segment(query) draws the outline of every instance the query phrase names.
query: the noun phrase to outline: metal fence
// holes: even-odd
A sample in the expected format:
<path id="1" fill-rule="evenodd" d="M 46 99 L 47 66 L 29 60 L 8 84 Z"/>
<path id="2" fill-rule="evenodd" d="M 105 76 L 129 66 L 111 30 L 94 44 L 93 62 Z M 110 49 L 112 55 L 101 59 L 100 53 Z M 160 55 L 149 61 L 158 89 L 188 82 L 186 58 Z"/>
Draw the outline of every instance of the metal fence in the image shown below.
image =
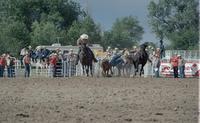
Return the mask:
<path id="1" fill-rule="evenodd" d="M 51 65 L 47 65 L 41 66 L 36 63 L 32 63 L 30 68 L 30 76 L 33 77 L 70 77 L 79 76 L 83 76 L 82 69 L 82 67 L 80 63 L 77 65 L 75 65 L 75 61 L 67 61 L 59 60 L 61 61 L 57 62 L 55 69 L 55 76 L 53 76 L 53 69 Z M 12 71 L 13 77 L 24 77 L 25 69 L 24 67 L 19 60 L 16 60 L 15 66 L 13 66 Z M 94 76 L 100 76 L 101 74 L 100 62 L 93 64 L 93 72 Z M 4 77 L 8 77 L 8 71 L 7 66 L 4 71 Z"/>
<path id="2" fill-rule="evenodd" d="M 200 52 L 197 50 L 166 50 L 165 53 L 165 57 L 162 59 L 168 59 L 168 60 L 175 54 L 181 55 L 183 59 L 184 58 L 186 60 L 193 61 L 191 60 L 196 60 L 200 59 Z"/>
<path id="3" fill-rule="evenodd" d="M 83 76 L 81 64 L 75 65 L 75 61 L 72 60 L 71 62 L 70 60 L 64 61 L 65 60 L 61 60 L 57 63 L 56 68 L 55 77 L 66 77 Z M 195 50 L 166 50 L 165 52 L 165 56 L 162 60 L 163 63 L 169 63 L 169 60 L 175 53 L 180 55 L 188 62 L 198 62 L 199 64 L 200 55 L 199 51 Z M 41 65 L 36 63 L 32 63 L 31 68 L 30 76 L 33 77 L 53 77 L 53 70 L 52 66 L 48 65 Z M 5 68 L 4 75 L 6 77 L 11 75 L 11 77 L 24 77 L 25 70 L 23 64 L 22 66 L 20 60 L 18 60 L 16 59 L 15 65 L 9 68 Z M 98 77 L 102 76 L 101 62 L 101 58 L 99 58 L 99 62 L 94 64 L 93 65 L 93 74 Z M 154 75 L 153 70 L 153 69 L 150 63 L 147 63 L 144 67 L 144 75 L 145 77 Z M 134 70 L 133 64 L 132 66 L 131 64 L 129 73 L 128 74 L 126 70 L 121 70 L 121 76 L 133 76 Z M 118 68 L 114 67 L 113 70 L 114 75 L 112 76 L 118 76 L 119 74 Z"/>

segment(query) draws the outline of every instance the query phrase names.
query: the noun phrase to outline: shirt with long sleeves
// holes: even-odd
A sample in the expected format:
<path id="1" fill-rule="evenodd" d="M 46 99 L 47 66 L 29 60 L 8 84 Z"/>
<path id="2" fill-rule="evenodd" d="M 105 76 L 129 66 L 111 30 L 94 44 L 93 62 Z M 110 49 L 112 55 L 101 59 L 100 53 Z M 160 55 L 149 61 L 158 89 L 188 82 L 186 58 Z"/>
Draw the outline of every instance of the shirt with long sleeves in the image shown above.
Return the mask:
<path id="1" fill-rule="evenodd" d="M 178 58 L 179 57 L 175 56 L 171 58 L 170 61 L 170 62 L 173 67 L 177 67 L 178 65 Z"/>

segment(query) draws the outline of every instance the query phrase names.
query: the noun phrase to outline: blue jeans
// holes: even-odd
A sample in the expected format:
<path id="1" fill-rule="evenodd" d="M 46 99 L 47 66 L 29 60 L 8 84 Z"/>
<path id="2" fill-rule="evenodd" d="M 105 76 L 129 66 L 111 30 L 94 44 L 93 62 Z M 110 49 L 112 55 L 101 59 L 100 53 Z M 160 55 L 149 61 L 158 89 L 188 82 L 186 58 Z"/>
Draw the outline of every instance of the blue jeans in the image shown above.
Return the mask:
<path id="1" fill-rule="evenodd" d="M 185 71 L 184 73 L 185 67 L 186 66 L 179 66 L 179 68 L 180 78 L 184 78 L 185 76 Z"/>
<path id="2" fill-rule="evenodd" d="M 30 64 L 25 64 L 25 78 L 28 77 L 30 77 Z"/>
<path id="3" fill-rule="evenodd" d="M 8 75 L 6 76 L 10 77 L 14 77 L 14 67 L 12 66 L 8 66 L 7 69 Z"/>
<path id="4" fill-rule="evenodd" d="M 155 67 L 158 69 L 156 71 L 154 67 L 154 69 L 155 77 L 158 78 L 159 76 L 159 67 Z"/>
<path id="5" fill-rule="evenodd" d="M 3 77 L 4 73 L 4 66 L 0 65 L 0 77 Z"/>
<path id="6" fill-rule="evenodd" d="M 173 69 L 174 74 L 174 78 L 178 78 L 178 66 L 174 66 Z"/>

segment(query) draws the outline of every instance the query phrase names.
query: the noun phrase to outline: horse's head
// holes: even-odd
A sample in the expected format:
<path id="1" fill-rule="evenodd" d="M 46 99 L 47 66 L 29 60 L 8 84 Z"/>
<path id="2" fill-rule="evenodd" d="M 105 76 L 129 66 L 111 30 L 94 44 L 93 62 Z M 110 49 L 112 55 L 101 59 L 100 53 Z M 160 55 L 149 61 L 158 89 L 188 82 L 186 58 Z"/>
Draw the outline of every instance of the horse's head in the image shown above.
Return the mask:
<path id="1" fill-rule="evenodd" d="M 148 46 L 148 44 L 150 43 L 146 42 L 141 45 L 140 46 L 141 50 L 145 50 Z"/>

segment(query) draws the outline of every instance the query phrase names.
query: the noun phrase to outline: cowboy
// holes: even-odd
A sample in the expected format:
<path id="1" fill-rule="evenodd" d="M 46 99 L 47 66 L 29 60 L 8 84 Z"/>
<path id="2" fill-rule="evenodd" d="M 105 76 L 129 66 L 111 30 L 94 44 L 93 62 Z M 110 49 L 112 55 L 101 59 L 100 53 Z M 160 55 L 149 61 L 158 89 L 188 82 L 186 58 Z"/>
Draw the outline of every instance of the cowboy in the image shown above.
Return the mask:
<path id="1" fill-rule="evenodd" d="M 76 66 L 78 63 L 79 57 L 80 51 L 81 53 L 81 46 L 83 46 L 87 47 L 87 50 L 90 55 L 91 55 L 94 62 L 97 62 L 97 60 L 94 55 L 94 54 L 91 49 L 87 46 L 88 42 L 88 38 L 89 38 L 87 34 L 82 34 L 78 40 L 77 41 L 77 45 L 80 46 L 79 48 L 78 55 L 76 62 Z"/>
<path id="2" fill-rule="evenodd" d="M 115 48 L 113 52 L 113 55 L 110 61 L 110 63 L 112 66 L 116 66 L 118 64 L 124 63 L 123 59 L 121 57 L 123 53 L 124 55 L 125 50 L 121 53 L 120 53 L 118 48 Z"/>
<path id="3" fill-rule="evenodd" d="M 108 53 L 112 54 L 112 50 L 110 46 L 109 45 L 106 51 Z"/>

